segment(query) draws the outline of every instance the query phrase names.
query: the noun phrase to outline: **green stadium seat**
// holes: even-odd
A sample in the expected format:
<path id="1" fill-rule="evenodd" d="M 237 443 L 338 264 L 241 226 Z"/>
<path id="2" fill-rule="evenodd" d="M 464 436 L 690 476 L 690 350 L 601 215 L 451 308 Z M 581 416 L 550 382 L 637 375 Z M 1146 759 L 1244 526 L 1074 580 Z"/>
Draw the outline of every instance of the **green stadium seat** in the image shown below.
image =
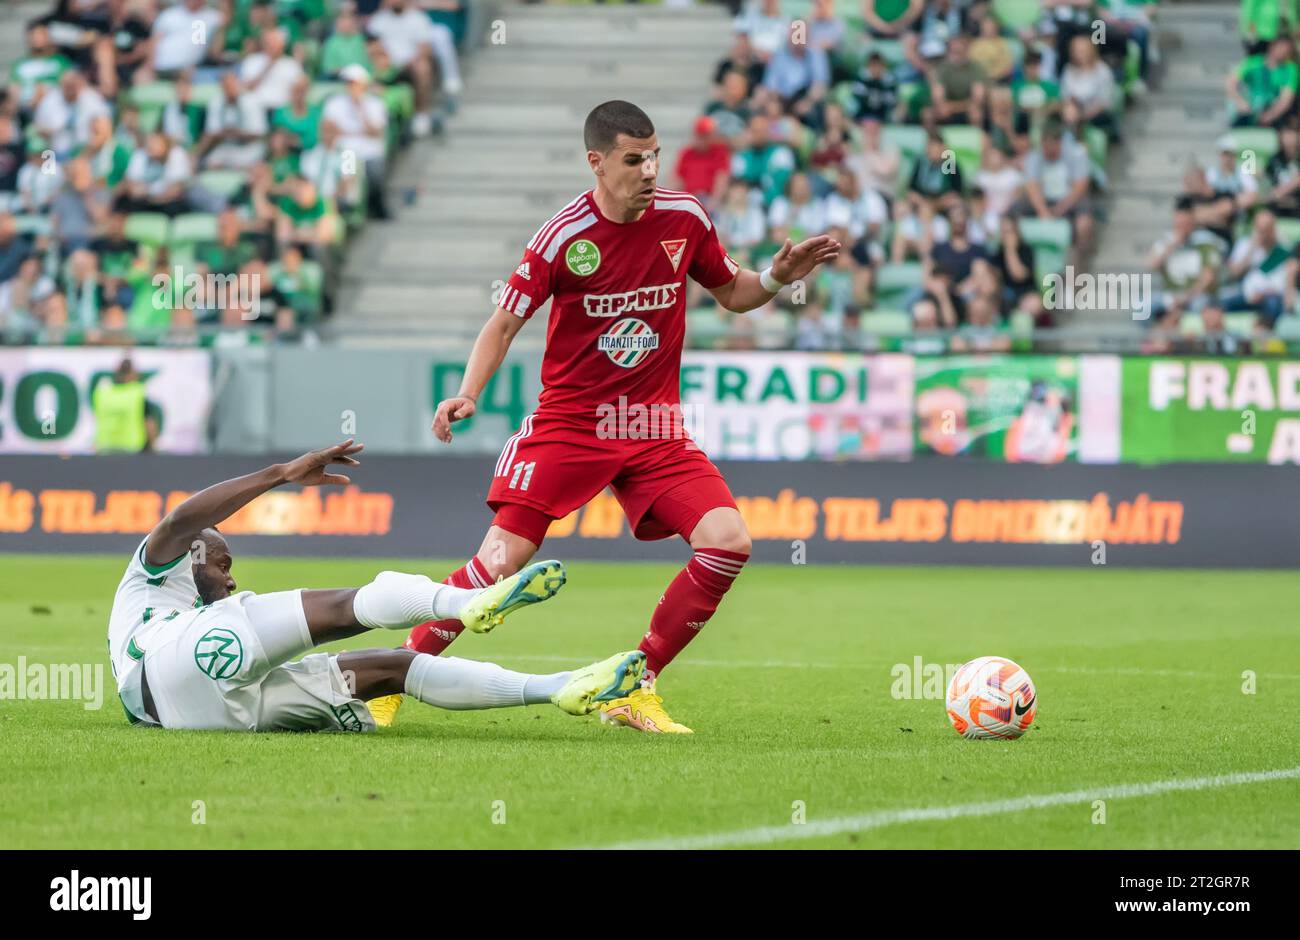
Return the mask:
<path id="1" fill-rule="evenodd" d="M 175 89 L 173 83 L 165 81 L 155 81 L 135 85 L 130 88 L 128 100 L 142 110 L 147 108 L 161 110 L 175 98 Z"/>
<path id="2" fill-rule="evenodd" d="M 22 214 L 13 216 L 17 234 L 38 237 L 51 234 L 53 230 L 52 222 L 49 216 L 36 214 Z"/>
<path id="3" fill-rule="evenodd" d="M 190 104 L 206 109 L 211 102 L 220 94 L 220 86 L 216 83 L 200 83 L 191 85 Z"/>
<path id="4" fill-rule="evenodd" d="M 142 132 L 147 133 L 151 133 L 160 127 L 163 111 L 162 107 L 147 106 L 149 107 L 139 107 L 139 125 Z"/>
<path id="5" fill-rule="evenodd" d="M 888 336 L 905 336 L 910 334 L 912 330 L 912 318 L 908 312 L 900 310 L 888 310 L 882 309 L 863 313 L 860 320 L 861 331 L 865 333 Z"/>
<path id="6" fill-rule="evenodd" d="M 153 247 L 164 246 L 168 242 L 169 220 L 165 214 L 148 212 L 131 213 L 126 218 L 124 235 L 128 239 Z"/>
<path id="7" fill-rule="evenodd" d="M 190 213 L 177 216 L 172 222 L 170 236 L 170 244 L 193 244 L 197 242 L 214 241 L 218 238 L 217 215 L 205 213 Z"/>
<path id="8" fill-rule="evenodd" d="M 892 65 L 896 65 L 905 60 L 905 54 L 901 40 L 873 39 L 869 43 L 867 53 L 877 52 Z"/>
<path id="9" fill-rule="evenodd" d="M 1228 132 L 1227 137 L 1242 159 L 1247 152 L 1254 154 L 1257 168 L 1256 172 L 1261 174 L 1270 157 L 1280 149 L 1276 131 L 1270 128 L 1236 128 Z"/>
<path id="10" fill-rule="evenodd" d="M 1009 324 L 1012 333 L 1021 336 L 1031 334 L 1034 328 L 1034 318 L 1032 314 L 1023 310 L 1016 310 L 1011 313 Z"/>
<path id="11" fill-rule="evenodd" d="M 993 12 L 997 19 L 1005 26 L 1017 31 L 1033 26 L 1040 18 L 1042 14 L 1040 0 L 993 0 Z"/>
<path id="12" fill-rule="evenodd" d="M 1046 275 L 1063 272 L 1066 264 L 1067 256 L 1067 250 L 1046 246 L 1035 248 L 1034 252 L 1035 266 L 1035 274 L 1041 284 Z"/>
<path id="13" fill-rule="evenodd" d="M 926 143 L 926 133 L 924 129 L 915 125 L 890 124 L 882 126 L 881 135 L 882 142 L 890 144 L 898 148 L 904 157 L 913 161 L 924 152 Z"/>
<path id="14" fill-rule="evenodd" d="M 1179 331 L 1185 336 L 1199 337 L 1204 335 L 1204 327 L 1201 315 L 1197 313 L 1185 313 L 1180 317 L 1179 324 Z"/>
<path id="15" fill-rule="evenodd" d="M 385 87 L 383 91 L 383 100 L 390 115 L 403 122 L 411 118 L 414 113 L 414 92 L 411 86 L 405 83 L 397 85 Z"/>
<path id="16" fill-rule="evenodd" d="M 726 336 L 729 331 L 729 324 L 712 308 L 691 310 L 687 314 L 687 326 L 688 346 L 695 348 L 713 348 L 716 342 Z"/>
<path id="17" fill-rule="evenodd" d="M 1108 137 L 1103 129 L 1090 125 L 1085 128 L 1085 146 L 1091 161 L 1096 168 L 1104 170 L 1106 166 L 1106 160 L 1109 143 Z"/>
<path id="18" fill-rule="evenodd" d="M 232 197 L 241 189 L 248 177 L 246 172 L 238 170 L 208 170 L 199 174 L 197 178 L 198 183 L 205 189 L 214 194 L 228 199 Z"/>
<path id="19" fill-rule="evenodd" d="M 1242 337 L 1248 337 L 1253 333 L 1257 320 L 1257 314 L 1247 311 L 1245 312 L 1230 312 L 1224 314 L 1225 327 L 1230 334 Z"/>
<path id="20" fill-rule="evenodd" d="M 343 92 L 346 88 L 346 84 L 341 82 L 321 82 L 312 82 L 308 92 L 308 105 L 319 105 L 335 94 Z"/>
<path id="21" fill-rule="evenodd" d="M 1035 249 L 1052 249 L 1064 251 L 1070 247 L 1072 240 L 1071 223 L 1066 219 L 1046 219 L 1030 216 L 1019 220 L 1019 229 L 1022 237 Z"/>
<path id="22" fill-rule="evenodd" d="M 981 128 L 965 125 L 950 125 L 942 127 L 941 132 L 946 146 L 953 151 L 963 176 L 969 185 L 973 185 L 980 168 L 985 136 Z"/>
<path id="23" fill-rule="evenodd" d="M 1276 221 L 1276 230 L 1279 239 L 1285 247 L 1290 248 L 1300 240 L 1300 219 L 1277 216 Z"/>
<path id="24" fill-rule="evenodd" d="M 879 267 L 875 280 L 875 288 L 877 296 L 896 303 L 909 293 L 920 288 L 923 281 L 922 266 L 918 261 L 894 264 L 884 264 Z"/>
<path id="25" fill-rule="evenodd" d="M 1280 317 L 1273 328 L 1277 336 L 1284 340 L 1293 342 L 1300 341 L 1300 316 L 1293 313 Z"/>

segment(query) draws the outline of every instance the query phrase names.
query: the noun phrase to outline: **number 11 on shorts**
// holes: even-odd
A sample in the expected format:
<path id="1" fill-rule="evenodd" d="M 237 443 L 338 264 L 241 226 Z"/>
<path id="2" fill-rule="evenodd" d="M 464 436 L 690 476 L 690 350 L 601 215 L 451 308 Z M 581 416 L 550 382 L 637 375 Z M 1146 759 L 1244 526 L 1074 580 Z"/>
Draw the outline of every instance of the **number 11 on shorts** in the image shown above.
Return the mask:
<path id="1" fill-rule="evenodd" d="M 523 461 L 516 462 L 507 488 L 527 491 L 535 468 L 536 461 L 523 462 Z"/>

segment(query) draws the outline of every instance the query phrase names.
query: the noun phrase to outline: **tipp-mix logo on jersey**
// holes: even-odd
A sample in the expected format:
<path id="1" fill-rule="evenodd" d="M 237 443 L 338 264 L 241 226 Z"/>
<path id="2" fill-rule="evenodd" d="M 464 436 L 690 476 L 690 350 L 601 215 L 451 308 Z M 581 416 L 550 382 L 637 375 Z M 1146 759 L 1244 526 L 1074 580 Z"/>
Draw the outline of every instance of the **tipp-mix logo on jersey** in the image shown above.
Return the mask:
<path id="1" fill-rule="evenodd" d="M 680 283 L 672 283 L 641 288 L 631 291 L 613 294 L 586 294 L 583 298 L 585 312 L 591 317 L 615 317 L 639 311 L 650 311 L 671 308 L 676 304 Z"/>

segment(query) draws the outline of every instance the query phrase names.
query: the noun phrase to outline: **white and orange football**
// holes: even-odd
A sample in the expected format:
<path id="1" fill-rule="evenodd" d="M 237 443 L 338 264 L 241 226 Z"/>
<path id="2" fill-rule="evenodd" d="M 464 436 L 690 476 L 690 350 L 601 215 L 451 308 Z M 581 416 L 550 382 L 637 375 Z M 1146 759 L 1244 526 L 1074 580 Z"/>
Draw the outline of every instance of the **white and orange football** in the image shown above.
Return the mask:
<path id="1" fill-rule="evenodd" d="M 986 656 L 967 662 L 954 675 L 947 689 L 946 702 L 948 718 L 958 733 L 969 739 L 1014 739 L 1020 737 L 1031 725 L 1035 716 L 1038 702 L 1034 684 L 1023 668 L 1009 659 L 993 656 Z"/>

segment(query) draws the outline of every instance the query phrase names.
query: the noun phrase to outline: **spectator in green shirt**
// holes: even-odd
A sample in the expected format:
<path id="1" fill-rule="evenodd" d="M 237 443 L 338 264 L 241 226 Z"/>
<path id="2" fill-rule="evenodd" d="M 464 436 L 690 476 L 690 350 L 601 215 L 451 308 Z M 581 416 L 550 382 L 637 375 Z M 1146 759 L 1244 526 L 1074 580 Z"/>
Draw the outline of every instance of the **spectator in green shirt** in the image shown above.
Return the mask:
<path id="1" fill-rule="evenodd" d="M 1227 79 L 1227 94 L 1236 111 L 1233 126 L 1264 126 L 1277 127 L 1288 114 L 1294 101 L 1300 75 L 1294 58 L 1294 48 L 1290 38 L 1283 36 L 1273 41 L 1269 46 L 1267 54 L 1248 56 Z"/>
<path id="2" fill-rule="evenodd" d="M 276 110 L 272 116 L 271 125 L 273 129 L 282 129 L 289 134 L 292 147 L 298 154 L 316 146 L 322 108 L 318 105 L 310 105 L 307 100 L 311 82 L 309 77 L 305 75 L 292 88 L 289 104 Z"/>
<path id="3" fill-rule="evenodd" d="M 914 23 L 924 10 L 924 0 L 863 0 L 863 15 L 867 25 L 868 32 L 874 37 L 880 39 L 899 39 L 905 30 Z"/>
<path id="4" fill-rule="evenodd" d="M 294 244 L 305 247 L 316 246 L 325 247 L 334 241 L 336 218 L 314 184 L 302 177 L 295 177 L 290 182 L 291 195 L 281 197 L 277 200 L 276 227 L 277 242 L 282 246 Z"/>
<path id="5" fill-rule="evenodd" d="M 1033 124 L 1038 124 L 1060 98 L 1060 89 L 1057 83 L 1042 77 L 1042 55 L 1036 50 L 1031 50 L 1026 53 L 1023 63 L 1023 77 L 1013 81 L 1011 85 L 1018 124 L 1023 116 Z"/>
<path id="6" fill-rule="evenodd" d="M 1242 0 L 1240 11 L 1240 34 L 1250 54 L 1262 54 L 1268 45 L 1280 35 L 1287 35 L 1298 23 L 1296 0 Z"/>
<path id="7" fill-rule="evenodd" d="M 357 18 L 353 10 L 346 7 L 339 12 L 334 24 L 334 30 L 322 46 L 319 67 L 322 77 L 336 79 L 343 68 L 354 64 L 364 66 L 372 75 L 374 71 L 367 49 L 367 39 L 361 32 Z"/>
<path id="8" fill-rule="evenodd" d="M 265 250 L 259 244 L 257 238 L 244 232 L 238 212 L 231 207 L 219 214 L 217 221 L 217 237 L 215 241 L 198 243 L 195 248 L 195 260 L 208 272 L 216 274 L 237 274 L 248 263 L 263 256 Z"/>
<path id="9" fill-rule="evenodd" d="M 796 168 L 796 158 L 793 150 L 787 144 L 772 142 L 769 132 L 770 124 L 766 115 L 756 114 L 751 118 L 749 126 L 733 156 L 731 174 L 734 179 L 739 179 L 761 190 L 765 205 L 770 203 L 784 192 L 787 181 Z"/>
<path id="10" fill-rule="evenodd" d="M 16 91 L 17 100 L 21 108 L 28 111 L 34 108 L 41 95 L 51 86 L 57 85 L 62 74 L 72 66 L 72 62 L 58 52 L 50 37 L 48 28 L 42 24 L 33 24 L 27 31 L 28 54 L 15 62 L 10 70 L 10 84 Z"/>

